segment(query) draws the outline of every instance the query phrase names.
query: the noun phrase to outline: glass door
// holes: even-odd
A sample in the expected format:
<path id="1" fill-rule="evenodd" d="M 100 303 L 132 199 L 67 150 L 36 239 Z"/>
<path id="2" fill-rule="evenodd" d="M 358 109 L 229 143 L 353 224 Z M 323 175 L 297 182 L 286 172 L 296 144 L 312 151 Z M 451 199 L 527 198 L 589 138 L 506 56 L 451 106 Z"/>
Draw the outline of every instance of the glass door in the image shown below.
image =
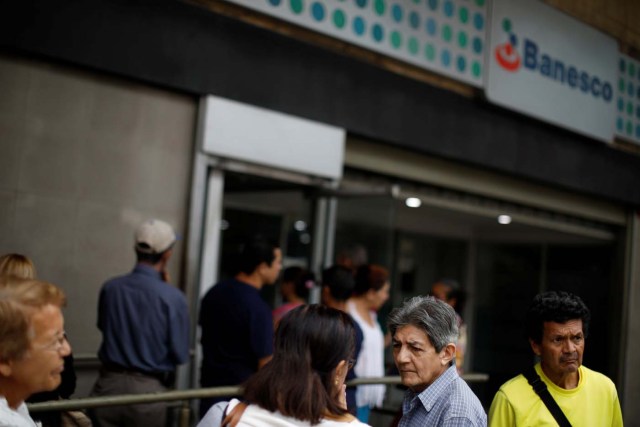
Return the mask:
<path id="1" fill-rule="evenodd" d="M 232 265 L 229 258 L 230 249 L 244 237 L 259 234 L 279 243 L 283 256 L 283 268 L 297 266 L 307 269 L 313 269 L 312 261 L 313 253 L 312 237 L 314 232 L 314 193 L 310 188 L 300 184 L 252 175 L 226 172 L 222 205 L 222 216 L 220 227 L 219 279 L 225 279 L 233 275 L 228 266 Z M 280 281 L 274 286 L 264 286 L 261 292 L 266 300 L 273 309 L 282 302 L 279 291 Z"/>

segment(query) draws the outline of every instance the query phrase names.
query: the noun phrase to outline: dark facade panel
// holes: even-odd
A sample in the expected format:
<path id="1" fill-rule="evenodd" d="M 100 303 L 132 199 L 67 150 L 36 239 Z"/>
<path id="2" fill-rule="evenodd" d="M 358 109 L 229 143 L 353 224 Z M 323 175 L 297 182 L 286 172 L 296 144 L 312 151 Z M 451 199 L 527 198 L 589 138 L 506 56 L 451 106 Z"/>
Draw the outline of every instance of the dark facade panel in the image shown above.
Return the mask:
<path id="1" fill-rule="evenodd" d="M 6 51 L 52 59 L 115 74 L 193 94 L 213 94 L 344 127 L 353 133 L 391 144 L 538 182 L 635 206 L 640 206 L 640 157 L 612 149 L 601 143 L 491 105 L 481 100 L 474 100 L 400 76 L 355 60 L 266 31 L 176 0 L 148 1 L 116 0 L 33 0 L 5 2 L 0 17 L 0 45 Z"/>

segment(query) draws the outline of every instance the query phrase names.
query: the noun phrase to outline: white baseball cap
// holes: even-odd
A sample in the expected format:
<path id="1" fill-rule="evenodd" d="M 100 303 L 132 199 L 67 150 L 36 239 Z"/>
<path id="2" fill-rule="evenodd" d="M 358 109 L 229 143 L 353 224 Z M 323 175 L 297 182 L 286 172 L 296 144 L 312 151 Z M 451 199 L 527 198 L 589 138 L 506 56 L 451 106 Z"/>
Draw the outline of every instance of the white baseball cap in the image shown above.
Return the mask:
<path id="1" fill-rule="evenodd" d="M 137 251 L 149 254 L 156 254 L 164 252 L 171 247 L 176 240 L 177 237 L 172 227 L 166 222 L 156 219 L 150 219 L 139 225 L 135 232 L 135 247 Z"/>

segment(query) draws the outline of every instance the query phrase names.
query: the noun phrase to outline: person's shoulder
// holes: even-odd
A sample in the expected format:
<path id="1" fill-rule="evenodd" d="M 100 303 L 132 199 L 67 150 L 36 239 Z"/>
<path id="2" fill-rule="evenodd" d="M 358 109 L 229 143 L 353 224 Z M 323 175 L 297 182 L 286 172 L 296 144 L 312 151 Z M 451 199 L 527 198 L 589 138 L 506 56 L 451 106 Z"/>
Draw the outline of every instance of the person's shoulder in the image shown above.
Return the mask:
<path id="1" fill-rule="evenodd" d="M 609 388 L 615 390 L 615 385 L 613 381 L 607 376 L 597 371 L 590 369 L 583 365 L 580 367 L 584 374 L 586 379 L 589 384 L 598 384 L 603 387 Z"/>
<path id="2" fill-rule="evenodd" d="M 203 300 L 204 301 L 221 298 L 228 293 L 233 292 L 233 288 L 231 285 L 231 280 L 222 280 L 211 287 L 204 295 Z"/>
<path id="3" fill-rule="evenodd" d="M 362 422 L 352 415 L 348 414 L 345 416 L 341 417 L 341 419 L 334 419 L 326 418 L 322 419 L 318 425 L 328 427 L 336 426 L 355 427 L 370 427 L 370 425 Z"/>
<path id="4" fill-rule="evenodd" d="M 480 401 L 476 395 L 466 382 L 465 380 L 458 376 L 457 376 L 451 384 L 447 398 L 443 395 L 442 397 L 448 399 L 451 404 L 449 407 L 450 409 L 450 415 L 462 418 L 466 418 L 473 420 L 484 417 L 486 420 L 486 415 Z"/>
<path id="5" fill-rule="evenodd" d="M 523 374 L 519 374 L 514 377 L 508 380 L 500 386 L 499 390 L 508 395 L 508 394 L 513 392 L 520 391 L 526 388 L 530 388 L 528 382 Z"/>
<path id="6" fill-rule="evenodd" d="M 162 282 L 163 284 L 159 291 L 162 297 L 167 303 L 172 304 L 180 303 L 187 304 L 186 296 L 180 289 L 170 283 Z"/>
<path id="7" fill-rule="evenodd" d="M 131 272 L 127 273 L 121 274 L 108 278 L 103 284 L 103 289 L 109 287 L 116 286 L 121 283 L 123 283 L 129 280 L 132 274 Z"/>

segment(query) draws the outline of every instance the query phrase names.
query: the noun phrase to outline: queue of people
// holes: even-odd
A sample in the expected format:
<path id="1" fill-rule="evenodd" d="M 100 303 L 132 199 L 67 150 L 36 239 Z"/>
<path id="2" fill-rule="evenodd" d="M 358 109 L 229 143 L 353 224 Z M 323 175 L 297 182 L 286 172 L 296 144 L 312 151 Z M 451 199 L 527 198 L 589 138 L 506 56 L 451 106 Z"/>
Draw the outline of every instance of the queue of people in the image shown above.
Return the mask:
<path id="1" fill-rule="evenodd" d="M 307 304 L 306 295 L 283 294 L 288 303 L 275 325 L 272 311 L 258 292 L 279 279 L 283 255 L 277 244 L 257 235 L 237 246 L 235 276 L 213 286 L 201 301 L 199 320 L 202 350 L 201 387 L 244 385 L 242 400 L 228 396 L 200 401 L 200 427 L 350 425 L 354 427 L 368 425 L 370 410 L 383 404 L 385 385 L 345 386 L 353 377 L 384 377 L 384 349 L 387 341 L 391 341 L 393 360 L 406 392 L 397 424 L 401 427 L 424 426 L 488 426 L 573 425 L 622 426 L 622 416 L 615 386 L 606 376 L 581 365 L 589 329 L 590 311 L 578 296 L 564 292 L 549 291 L 536 296 L 528 311 L 526 327 L 531 350 L 541 361 L 503 385 L 496 394 L 487 416 L 482 404 L 460 375 L 462 368 L 455 360 L 462 355 L 458 345 L 464 323 L 456 308 L 458 284 L 441 281 L 432 287 L 433 296 L 416 296 L 391 311 L 387 319 L 389 335 L 386 340 L 375 312 L 388 300 L 391 286 L 387 269 L 361 259 L 326 268 L 321 274 L 321 304 Z M 91 396 L 102 396 L 163 391 L 172 386 L 175 369 L 189 359 L 189 309 L 183 293 L 169 283 L 167 267 L 177 237 L 172 227 L 162 220 L 147 220 L 135 230 L 134 245 L 137 261 L 131 273 L 106 281 L 99 294 L 98 327 L 104 337 L 98 353 L 102 366 Z M 62 426 L 59 412 L 42 417 L 37 425 L 24 404 L 44 391 L 48 399 L 68 398 L 75 387 L 70 345 L 64 330 L 65 293 L 56 285 L 35 279 L 34 263 L 20 254 L 0 256 L 0 427 Z M 94 427 L 167 426 L 167 406 L 163 402 L 102 408 L 89 411 Z M 298 270 L 291 286 L 306 288 L 314 276 Z"/>

